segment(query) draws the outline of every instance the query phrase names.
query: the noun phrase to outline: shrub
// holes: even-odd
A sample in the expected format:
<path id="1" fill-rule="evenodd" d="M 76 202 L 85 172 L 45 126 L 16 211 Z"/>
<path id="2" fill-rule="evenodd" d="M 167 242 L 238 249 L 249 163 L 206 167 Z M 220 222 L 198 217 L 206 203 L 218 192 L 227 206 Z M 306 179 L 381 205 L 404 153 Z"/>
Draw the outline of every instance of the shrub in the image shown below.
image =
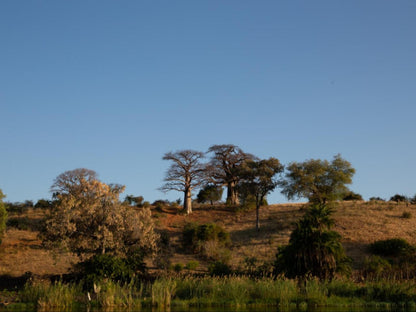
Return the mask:
<path id="1" fill-rule="evenodd" d="M 127 258 L 121 258 L 105 254 L 98 255 L 95 255 L 89 259 L 76 265 L 75 269 L 80 274 L 81 278 L 84 282 L 84 286 L 88 289 L 92 288 L 93 284 L 98 282 L 103 279 L 109 279 L 115 281 L 128 282 L 132 280 L 137 271 L 143 273 L 145 269 L 145 265 L 143 259 L 140 255 L 132 255 Z"/>
<path id="2" fill-rule="evenodd" d="M 385 202 L 385 200 L 383 198 L 379 197 L 373 197 L 369 198 L 369 201 L 378 201 Z"/>
<path id="3" fill-rule="evenodd" d="M 370 244 L 369 248 L 371 252 L 377 255 L 391 257 L 403 256 L 415 251 L 415 248 L 411 245 L 404 239 L 400 238 L 393 238 L 395 239 L 380 240 Z"/>
<path id="4" fill-rule="evenodd" d="M 211 263 L 208 268 L 210 275 L 215 276 L 225 276 L 230 275 L 232 274 L 232 270 L 230 266 L 220 261 L 216 261 L 216 262 Z"/>
<path id="5" fill-rule="evenodd" d="M 299 277 L 314 276 L 323 279 L 333 279 L 335 272 L 348 274 L 350 270 L 349 265 L 350 260 L 345 254 L 344 250 L 340 241 L 341 237 L 337 232 L 329 230 L 335 221 L 331 218 L 332 210 L 323 204 L 311 206 L 303 218 L 296 224 L 296 228 L 291 234 L 289 244 L 279 248 L 276 256 L 275 269 L 276 274 L 284 273 L 288 278 Z"/>
<path id="6" fill-rule="evenodd" d="M 402 214 L 402 218 L 406 219 L 410 219 L 412 216 L 411 212 L 405 211 L 407 212 L 403 212 Z"/>
<path id="7" fill-rule="evenodd" d="M 187 223 L 183 230 L 182 237 L 182 241 L 185 248 L 187 248 L 190 246 L 196 252 L 200 251 L 203 242 L 212 241 L 216 241 L 222 246 L 227 246 L 230 242 L 229 233 L 225 231 L 222 227 L 214 223 L 209 223 L 200 225 L 196 223 Z"/>
<path id="8" fill-rule="evenodd" d="M 376 255 L 372 255 L 372 256 L 366 258 L 364 262 L 363 271 L 364 275 L 367 276 L 371 276 L 380 277 L 382 274 L 387 272 L 391 270 L 391 265 L 388 260 Z"/>
<path id="9" fill-rule="evenodd" d="M 188 262 L 185 267 L 188 270 L 196 270 L 199 266 L 199 262 L 197 261 L 192 260 Z"/>
<path id="10" fill-rule="evenodd" d="M 401 202 L 407 202 L 408 200 L 406 196 L 398 194 L 396 194 L 390 198 L 390 201 L 393 201 L 398 203 Z"/>
<path id="11" fill-rule="evenodd" d="M 360 194 L 352 192 L 353 191 L 350 191 L 346 193 L 342 199 L 342 200 L 346 201 L 363 200 L 362 196 Z"/>

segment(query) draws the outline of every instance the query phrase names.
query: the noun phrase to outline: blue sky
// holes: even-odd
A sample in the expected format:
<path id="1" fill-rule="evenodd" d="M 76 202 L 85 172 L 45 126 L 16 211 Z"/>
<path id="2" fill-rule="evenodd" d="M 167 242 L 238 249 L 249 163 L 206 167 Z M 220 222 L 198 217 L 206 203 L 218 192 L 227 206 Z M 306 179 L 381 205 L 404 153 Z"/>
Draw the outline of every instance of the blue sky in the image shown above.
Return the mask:
<path id="1" fill-rule="evenodd" d="M 2 134 L 0 160 L 0 186 L 10 202 L 50 198 L 49 189 L 55 177 L 64 171 L 82 167 L 96 170 L 103 182 L 126 184 L 126 194 L 143 195 L 149 202 L 163 197 L 173 200 L 183 196 L 179 193 L 158 191 L 169 163 L 162 160 L 163 153 L 183 149 L 207 150 L 213 144 L 234 144 L 260 157 L 277 157 L 283 164 L 313 158 L 330 159 L 339 152 L 357 170 L 351 188 L 365 197 L 378 196 L 387 198 L 397 193 L 413 196 L 416 192 L 416 148 L 414 141 L 416 130 L 416 1 L 367 1 L 91 1 L 0 1 L 0 130 Z M 277 191 L 269 196 L 269 202 L 287 202 Z"/>

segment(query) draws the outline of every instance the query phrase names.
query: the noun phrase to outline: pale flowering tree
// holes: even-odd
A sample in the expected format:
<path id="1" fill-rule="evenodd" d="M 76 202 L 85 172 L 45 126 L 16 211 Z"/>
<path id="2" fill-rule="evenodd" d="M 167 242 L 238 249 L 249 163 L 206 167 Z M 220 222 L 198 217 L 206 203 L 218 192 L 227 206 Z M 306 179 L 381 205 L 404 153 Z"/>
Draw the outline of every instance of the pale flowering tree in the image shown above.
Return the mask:
<path id="1" fill-rule="evenodd" d="M 64 248 L 81 256 L 85 255 L 110 253 L 110 254 L 123 256 L 134 250 L 148 254 L 156 251 L 158 236 L 154 231 L 150 210 L 144 209 L 138 212 L 120 202 L 119 196 L 124 190 L 124 186 L 106 184 L 98 180 L 95 172 L 87 169 L 76 169 L 59 175 L 55 180 L 52 188 L 56 202 L 42 234 L 43 241 L 47 246 Z"/>

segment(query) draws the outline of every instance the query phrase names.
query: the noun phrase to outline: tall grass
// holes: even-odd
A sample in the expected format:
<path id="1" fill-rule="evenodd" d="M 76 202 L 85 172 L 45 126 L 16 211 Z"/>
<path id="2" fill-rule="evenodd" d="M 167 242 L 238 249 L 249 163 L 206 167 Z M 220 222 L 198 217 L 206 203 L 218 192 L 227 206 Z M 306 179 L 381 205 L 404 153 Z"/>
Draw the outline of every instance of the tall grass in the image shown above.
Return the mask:
<path id="1" fill-rule="evenodd" d="M 26 284 L 23 290 L 19 293 L 21 302 L 27 302 L 36 304 L 39 309 L 44 310 L 67 310 L 71 308 L 81 293 L 81 289 L 79 286 L 71 284 L 64 284 L 61 282 L 57 282 L 53 284 L 42 283 L 32 284 Z"/>
<path id="2" fill-rule="evenodd" d="M 168 307 L 171 305 L 171 301 L 174 295 L 175 295 L 176 287 L 176 281 L 172 279 L 167 279 L 163 278 L 155 281 L 154 282 L 151 286 L 151 293 L 152 303 L 154 306 L 163 307 Z"/>

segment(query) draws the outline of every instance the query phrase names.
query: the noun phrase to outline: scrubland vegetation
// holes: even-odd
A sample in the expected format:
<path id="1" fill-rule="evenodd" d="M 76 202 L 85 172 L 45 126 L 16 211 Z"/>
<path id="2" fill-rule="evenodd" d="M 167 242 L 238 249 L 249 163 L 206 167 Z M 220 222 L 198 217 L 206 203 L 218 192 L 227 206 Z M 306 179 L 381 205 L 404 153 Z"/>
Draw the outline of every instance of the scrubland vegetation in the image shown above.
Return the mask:
<path id="1" fill-rule="evenodd" d="M 416 309 L 416 235 L 415 200 L 396 193 L 388 202 L 377 197 L 367 201 L 347 188 L 355 171 L 347 161 L 336 155 L 332 161 L 314 160 L 290 164 L 285 169 L 275 157 L 262 160 L 232 145 L 214 145 L 208 151 L 214 155 L 208 163 L 201 163 L 204 153 L 187 150 L 164 154 L 164 159 L 173 162 L 167 173 L 162 189 L 184 192 L 184 201 L 157 200 L 151 204 L 142 196 L 128 195 L 120 201 L 124 186 L 103 183 L 91 169 L 77 169 L 65 172 L 53 180 L 51 200 L 42 199 L 37 202 L 11 203 L 0 201 L 0 293 L 1 305 L 54 310 L 67 310 L 76 306 L 111 307 L 227 306 L 272 305 L 282 308 L 333 305 L 343 306 L 377 304 L 396 305 Z M 289 198 L 307 198 L 309 203 L 267 205 L 266 195 L 277 187 Z M 222 186 L 227 188 L 226 203 L 221 202 Z M 192 191 L 200 189 L 197 200 L 192 200 Z"/>

